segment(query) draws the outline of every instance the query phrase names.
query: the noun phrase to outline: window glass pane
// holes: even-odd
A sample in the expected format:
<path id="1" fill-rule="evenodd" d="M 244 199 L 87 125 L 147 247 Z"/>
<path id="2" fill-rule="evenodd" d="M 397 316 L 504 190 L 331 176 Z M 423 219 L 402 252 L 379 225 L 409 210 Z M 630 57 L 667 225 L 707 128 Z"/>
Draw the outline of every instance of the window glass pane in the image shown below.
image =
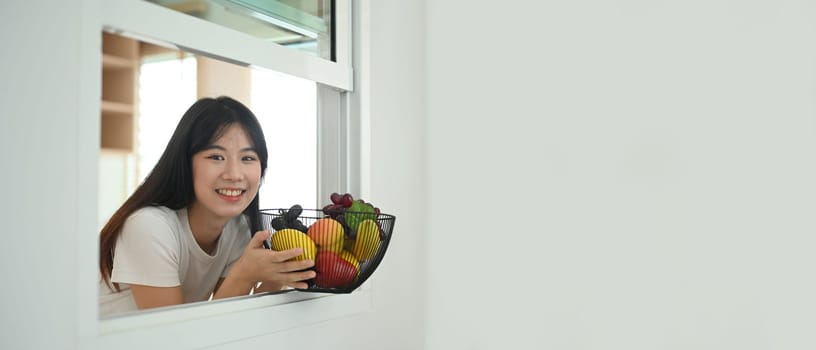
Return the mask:
<path id="1" fill-rule="evenodd" d="M 252 35 L 256 37 L 317 55 L 322 58 L 334 61 L 332 45 L 332 0 L 147 0 L 159 5 Z"/>
<path id="2" fill-rule="evenodd" d="M 272 71 L 253 69 L 250 74 L 250 96 L 248 106 L 260 120 L 265 135 L 270 156 L 266 176 L 260 190 L 260 208 L 287 208 L 294 204 L 299 204 L 306 208 L 316 208 L 316 146 L 317 142 L 316 123 L 316 86 L 314 82 Z M 142 63 L 140 84 L 138 176 L 139 184 L 156 164 L 182 115 L 196 99 L 197 83 L 196 57 L 189 56 L 183 59 L 163 60 Z"/>
<path id="3" fill-rule="evenodd" d="M 194 57 L 189 56 L 181 59 L 146 61 L 142 63 L 139 82 L 138 151 L 138 183 L 141 183 L 158 161 L 183 114 L 196 100 L 196 61 Z"/>
<path id="4" fill-rule="evenodd" d="M 304 208 L 317 208 L 317 113 L 316 109 L 317 97 L 316 84 L 311 81 L 268 70 L 253 69 L 251 76 L 251 108 L 259 118 L 263 128 L 269 151 L 269 164 L 260 192 L 260 208 L 288 208 L 294 204 L 299 204 Z"/>

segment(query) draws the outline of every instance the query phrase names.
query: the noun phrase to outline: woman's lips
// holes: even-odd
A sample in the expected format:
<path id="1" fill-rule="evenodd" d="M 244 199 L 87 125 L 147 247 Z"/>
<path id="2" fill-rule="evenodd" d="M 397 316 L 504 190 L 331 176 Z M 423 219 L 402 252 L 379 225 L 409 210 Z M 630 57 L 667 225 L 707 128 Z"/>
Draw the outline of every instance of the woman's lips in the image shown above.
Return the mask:
<path id="1" fill-rule="evenodd" d="M 239 201 L 245 192 L 245 190 L 237 189 L 217 189 L 216 192 L 222 199 L 229 201 Z"/>

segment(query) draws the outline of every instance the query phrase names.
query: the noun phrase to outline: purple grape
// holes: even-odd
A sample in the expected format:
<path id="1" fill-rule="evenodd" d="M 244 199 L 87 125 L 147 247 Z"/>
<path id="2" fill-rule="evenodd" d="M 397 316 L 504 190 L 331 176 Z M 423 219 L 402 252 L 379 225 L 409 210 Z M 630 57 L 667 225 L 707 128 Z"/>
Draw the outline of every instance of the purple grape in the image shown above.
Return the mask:
<path id="1" fill-rule="evenodd" d="M 335 216 L 339 213 L 339 209 L 340 205 L 334 204 L 327 206 L 326 211 L 325 209 L 325 214 L 333 217 L 334 216 Z"/>
<path id="2" fill-rule="evenodd" d="M 353 202 L 353 197 L 348 193 L 347 193 L 342 196 L 342 201 L 341 203 L 343 207 L 348 208 L 352 206 Z"/>
<path id="3" fill-rule="evenodd" d="M 333 206 L 332 204 L 328 204 L 322 208 L 322 213 L 323 211 L 324 215 L 331 215 L 331 207 Z"/>
<path id="4" fill-rule="evenodd" d="M 330 198 L 333 204 L 341 204 L 342 196 L 338 193 L 335 192 L 330 195 Z"/>

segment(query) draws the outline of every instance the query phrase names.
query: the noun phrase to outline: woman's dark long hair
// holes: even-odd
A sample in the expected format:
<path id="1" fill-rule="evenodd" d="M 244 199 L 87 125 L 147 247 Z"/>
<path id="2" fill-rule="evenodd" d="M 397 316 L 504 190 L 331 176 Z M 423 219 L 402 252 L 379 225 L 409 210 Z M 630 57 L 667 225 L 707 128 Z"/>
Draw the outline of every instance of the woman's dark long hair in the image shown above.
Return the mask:
<path id="1" fill-rule="evenodd" d="M 185 112 L 160 159 L 144 181 L 112 216 L 100 232 L 100 257 L 99 266 L 102 277 L 106 284 L 120 291 L 118 284 L 109 282 L 113 266 L 115 245 L 127 218 L 138 209 L 149 206 L 164 206 L 174 210 L 188 207 L 195 198 L 192 176 L 192 159 L 193 155 L 211 145 L 233 124 L 241 125 L 249 137 L 260 159 L 262 179 L 267 168 L 268 154 L 266 143 L 260 124 L 254 114 L 245 106 L 232 98 L 222 96 L 217 98 L 204 98 L 197 101 Z M 259 196 L 257 195 L 243 212 L 247 216 L 252 233 L 260 229 Z"/>

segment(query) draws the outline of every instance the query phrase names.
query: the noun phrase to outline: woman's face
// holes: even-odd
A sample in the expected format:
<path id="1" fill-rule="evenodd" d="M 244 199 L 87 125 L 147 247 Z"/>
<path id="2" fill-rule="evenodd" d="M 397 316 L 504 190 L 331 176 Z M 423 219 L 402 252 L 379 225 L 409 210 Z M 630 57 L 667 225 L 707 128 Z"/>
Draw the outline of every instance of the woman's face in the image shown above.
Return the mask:
<path id="1" fill-rule="evenodd" d="M 261 175 L 261 162 L 249 138 L 240 125 L 233 124 L 209 147 L 193 155 L 192 163 L 193 181 L 195 197 L 193 204 L 197 211 L 211 215 L 215 218 L 228 220 L 241 214 L 251 202 L 258 192 Z"/>

